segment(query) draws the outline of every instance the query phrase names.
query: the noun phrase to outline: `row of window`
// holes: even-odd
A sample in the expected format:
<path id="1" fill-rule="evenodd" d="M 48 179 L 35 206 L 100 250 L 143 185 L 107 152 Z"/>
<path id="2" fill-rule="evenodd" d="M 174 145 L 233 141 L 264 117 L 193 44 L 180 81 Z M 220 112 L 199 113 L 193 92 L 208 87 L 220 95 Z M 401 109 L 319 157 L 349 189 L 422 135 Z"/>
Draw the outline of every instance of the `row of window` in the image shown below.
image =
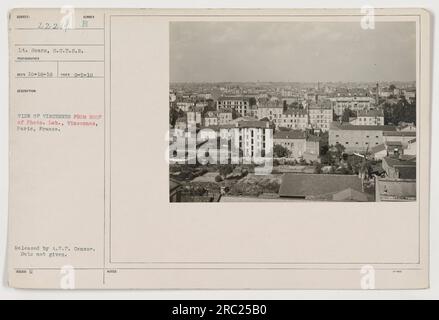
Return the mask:
<path id="1" fill-rule="evenodd" d="M 337 135 L 334 137 L 338 138 L 341 136 Z M 379 139 L 379 136 L 375 136 L 375 138 Z M 370 137 L 371 136 L 367 136 L 365 137 L 369 139 Z"/>
<path id="2" fill-rule="evenodd" d="M 220 102 L 220 101 L 217 103 L 221 104 L 234 105 L 232 104 L 247 105 L 248 103 L 249 102 L 237 101 L 224 101 Z"/>
<path id="3" fill-rule="evenodd" d="M 347 145 L 351 144 L 349 142 L 345 142 L 346 146 Z M 360 143 L 359 142 L 355 142 L 355 145 L 359 145 Z M 369 145 L 369 142 L 365 142 L 365 145 Z M 375 145 L 379 145 L 379 142 L 376 142 Z M 341 144 L 341 143 L 337 141 L 336 144 Z"/>

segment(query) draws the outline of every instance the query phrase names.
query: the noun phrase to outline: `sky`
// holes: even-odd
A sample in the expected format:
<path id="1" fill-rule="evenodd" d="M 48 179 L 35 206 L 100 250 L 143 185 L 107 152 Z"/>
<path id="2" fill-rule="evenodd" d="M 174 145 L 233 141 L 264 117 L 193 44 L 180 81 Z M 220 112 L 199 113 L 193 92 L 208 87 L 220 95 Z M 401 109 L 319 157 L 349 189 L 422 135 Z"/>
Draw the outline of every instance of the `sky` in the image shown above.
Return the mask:
<path id="1" fill-rule="evenodd" d="M 416 26 L 414 22 L 377 22 L 374 30 L 362 30 L 360 23 L 351 22 L 178 22 L 172 22 L 170 26 L 170 82 L 255 82 L 259 81 L 286 82 L 364 82 L 387 81 L 416 81 Z"/>

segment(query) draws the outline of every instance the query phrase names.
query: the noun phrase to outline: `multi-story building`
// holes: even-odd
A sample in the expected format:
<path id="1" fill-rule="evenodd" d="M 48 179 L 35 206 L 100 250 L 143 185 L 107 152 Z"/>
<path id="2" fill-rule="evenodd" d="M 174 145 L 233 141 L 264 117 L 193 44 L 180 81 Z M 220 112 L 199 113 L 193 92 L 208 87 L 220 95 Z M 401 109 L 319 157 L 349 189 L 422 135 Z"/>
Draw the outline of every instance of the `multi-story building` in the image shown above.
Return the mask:
<path id="1" fill-rule="evenodd" d="M 333 112 L 330 100 L 323 100 L 316 103 L 313 102 L 308 104 L 308 116 L 309 124 L 311 128 L 316 130 L 329 131 L 330 125 L 333 120 Z"/>
<path id="2" fill-rule="evenodd" d="M 293 91 L 288 89 L 282 89 L 281 92 L 281 96 L 284 97 L 289 97 L 293 95 Z"/>
<path id="3" fill-rule="evenodd" d="M 206 127 L 218 126 L 231 124 L 233 120 L 233 114 L 232 110 L 222 109 L 218 111 L 209 111 L 204 114 L 203 121 L 203 125 Z"/>
<path id="4" fill-rule="evenodd" d="M 209 127 L 209 130 L 200 130 L 200 138 L 203 140 L 208 139 L 212 140 L 218 137 L 224 140 L 231 139 L 231 143 L 237 142 L 240 144 L 232 147 L 239 151 L 239 157 L 250 158 L 265 157 L 265 153 L 268 147 L 273 145 L 272 135 L 268 136 L 266 130 L 270 130 L 274 133 L 274 126 L 267 121 L 259 121 L 254 120 L 250 121 L 240 121 L 232 124 L 215 126 Z"/>
<path id="5" fill-rule="evenodd" d="M 403 92 L 404 96 L 407 101 L 412 101 L 416 100 L 416 88 L 412 88 L 408 89 L 405 89 Z"/>
<path id="6" fill-rule="evenodd" d="M 380 97 L 385 98 L 386 98 L 386 99 L 391 97 L 395 95 L 394 90 L 389 88 L 382 88 L 384 89 L 380 90 L 379 95 Z"/>
<path id="7" fill-rule="evenodd" d="M 290 131 L 279 131 L 275 133 L 273 139 L 274 145 L 279 145 L 287 149 L 290 153 L 290 158 L 294 158 L 296 159 L 301 158 L 306 150 L 306 132 L 299 130 L 292 130 Z"/>
<path id="8" fill-rule="evenodd" d="M 186 130 L 187 128 L 187 118 L 183 117 L 176 119 L 175 128 L 177 130 Z"/>
<path id="9" fill-rule="evenodd" d="M 331 98 L 333 105 L 334 113 L 338 116 L 342 116 L 345 110 L 349 109 L 355 112 L 366 110 L 370 109 L 374 104 L 375 100 L 371 97 L 363 96 L 365 97 L 357 96 L 352 97 L 341 97 Z"/>
<path id="10" fill-rule="evenodd" d="M 292 130 L 288 131 L 279 131 L 274 134 L 274 145 L 279 145 L 287 149 L 290 153 L 290 158 L 299 159 L 303 159 L 309 161 L 318 161 L 320 154 L 320 149 L 322 142 L 321 138 L 316 136 L 308 135 L 304 131 L 300 130 Z"/>
<path id="11" fill-rule="evenodd" d="M 303 159 L 309 161 L 318 161 L 320 156 L 321 150 L 322 144 L 323 146 L 323 141 L 321 137 L 315 136 L 308 136 L 306 142 L 306 149 L 303 155 Z"/>
<path id="12" fill-rule="evenodd" d="M 202 123 L 202 110 L 194 107 L 187 112 L 186 111 L 188 127 L 189 126 L 194 126 L 201 125 Z"/>
<path id="13" fill-rule="evenodd" d="M 262 104 L 258 105 L 257 112 L 257 117 L 258 119 L 262 119 L 266 118 L 271 121 L 277 125 L 282 116 L 283 112 L 283 105 L 278 102 L 275 102 L 269 101 Z"/>
<path id="14" fill-rule="evenodd" d="M 221 125 L 226 125 L 230 123 L 233 119 L 233 113 L 231 109 L 220 109 L 218 112 L 218 124 Z"/>
<path id="15" fill-rule="evenodd" d="M 208 111 L 204 116 L 204 125 L 205 127 L 216 126 L 218 125 L 218 113 L 213 111 Z"/>
<path id="16" fill-rule="evenodd" d="M 362 110 L 357 112 L 357 117 L 350 121 L 351 124 L 356 125 L 384 125 L 384 112 L 381 110 Z"/>
<path id="17" fill-rule="evenodd" d="M 237 124 L 237 128 L 239 129 L 239 148 L 242 152 L 243 157 L 247 158 L 251 158 L 259 156 L 265 157 L 265 153 L 269 142 L 272 147 L 272 140 L 267 135 L 266 129 L 274 130 L 271 124 L 267 121 L 242 121 Z"/>
<path id="18" fill-rule="evenodd" d="M 196 102 L 195 105 L 196 108 L 200 108 L 199 109 L 204 111 L 208 106 L 208 103 L 206 102 Z"/>
<path id="19" fill-rule="evenodd" d="M 240 116 L 244 117 L 249 115 L 251 111 L 250 102 L 250 98 L 244 97 L 222 97 L 218 99 L 217 104 L 217 110 L 224 109 L 224 108 L 236 110 L 235 111 L 240 114 Z"/>
<path id="20" fill-rule="evenodd" d="M 374 147 L 385 143 L 384 134 L 389 133 L 396 132 L 396 127 L 390 126 L 360 126 L 349 124 L 342 124 L 334 121 L 331 125 L 329 132 L 329 145 L 335 146 L 335 145 L 339 144 L 345 147 L 345 152 L 350 153 L 359 152 L 363 152 L 370 150 Z"/>
<path id="21" fill-rule="evenodd" d="M 176 101 L 177 108 L 184 112 L 188 112 L 194 105 L 194 103 L 193 102 L 185 101 L 178 101 L 177 103 Z"/>
<path id="22" fill-rule="evenodd" d="M 290 109 L 290 110 L 285 111 L 282 115 L 279 121 L 276 123 L 277 127 L 289 128 L 290 129 L 304 130 L 307 128 L 308 124 L 308 115 L 307 111 L 303 109 L 299 109 L 295 110 L 294 109 Z"/>
<path id="23" fill-rule="evenodd" d="M 212 99 L 212 94 L 210 93 L 199 93 L 198 95 L 197 93 L 197 98 L 207 100 Z"/>

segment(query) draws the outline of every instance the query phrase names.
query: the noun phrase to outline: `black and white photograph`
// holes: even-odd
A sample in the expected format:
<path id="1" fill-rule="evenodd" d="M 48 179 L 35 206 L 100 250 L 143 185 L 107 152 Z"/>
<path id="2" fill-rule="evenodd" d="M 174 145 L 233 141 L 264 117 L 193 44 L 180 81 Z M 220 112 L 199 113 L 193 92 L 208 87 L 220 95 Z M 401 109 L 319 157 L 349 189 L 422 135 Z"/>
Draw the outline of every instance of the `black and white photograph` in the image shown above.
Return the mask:
<path id="1" fill-rule="evenodd" d="M 438 26 L 439 1 L 428 0 L 340 1 L 331 2 L 289 1 L 245 4 L 236 0 L 230 8 L 226 2 L 180 3 L 133 4 L 107 7 L 75 5 L 18 7 L 8 0 L 0 4 L 4 15 L 3 42 L 5 71 L 3 75 L 3 151 L 0 179 L 2 183 L 0 257 L 4 283 L 0 287 L 0 299 L 122 298 L 169 299 L 172 303 L 154 304 L 164 318 L 229 318 L 244 316 L 275 319 L 290 311 L 264 301 L 310 299 L 410 299 L 438 297 L 438 232 L 435 203 L 437 167 L 437 109 L 433 108 L 439 97 L 437 88 Z M 196 301 L 213 298 L 219 301 L 205 304 Z"/>
<path id="2" fill-rule="evenodd" d="M 354 202 L 416 201 L 417 197 L 417 53 L 416 22 L 377 22 L 368 27 L 356 22 L 317 22 L 187 21 L 170 23 L 169 154 L 170 202 L 262 202 L 315 201 Z"/>

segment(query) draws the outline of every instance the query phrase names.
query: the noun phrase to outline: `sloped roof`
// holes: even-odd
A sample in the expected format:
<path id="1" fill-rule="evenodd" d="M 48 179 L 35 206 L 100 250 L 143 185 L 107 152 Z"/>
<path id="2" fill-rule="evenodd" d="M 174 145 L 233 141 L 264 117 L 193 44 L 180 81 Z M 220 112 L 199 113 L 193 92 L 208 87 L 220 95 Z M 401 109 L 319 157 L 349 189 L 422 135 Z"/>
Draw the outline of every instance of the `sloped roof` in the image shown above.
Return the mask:
<path id="1" fill-rule="evenodd" d="M 170 192 L 171 192 L 179 188 L 180 186 L 181 188 L 181 184 L 175 180 L 174 179 L 170 179 Z"/>
<path id="2" fill-rule="evenodd" d="M 350 188 L 360 192 L 362 191 L 362 184 L 360 179 L 355 175 L 341 175 L 319 174 L 300 174 L 288 173 L 283 175 L 281 187 L 279 193 L 280 197 L 299 197 L 304 198 L 310 196 L 315 196 L 339 192 Z"/>
<path id="3" fill-rule="evenodd" d="M 290 131 L 279 131 L 274 134 L 274 139 L 305 139 L 306 137 L 306 133 L 300 130 L 292 130 Z"/>
<path id="4" fill-rule="evenodd" d="M 220 101 L 247 101 L 247 102 L 251 99 L 248 97 L 221 97 L 217 100 Z"/>
<path id="5" fill-rule="evenodd" d="M 402 146 L 402 142 L 398 141 L 388 141 L 387 140 L 386 145 L 391 146 Z"/>
<path id="6" fill-rule="evenodd" d="M 386 149 L 386 148 L 384 144 L 381 144 L 377 145 L 371 148 L 371 153 L 374 154 L 379 152 L 387 150 Z"/>
<path id="7" fill-rule="evenodd" d="M 392 126 L 384 125 L 353 125 L 348 123 L 344 123 L 340 124 L 341 123 L 335 121 L 331 123 L 331 130 L 335 130 L 366 131 L 383 131 L 384 135 L 389 131 L 392 133 L 396 132 L 396 127 Z"/>
<path id="8" fill-rule="evenodd" d="M 416 137 L 416 132 L 414 131 L 397 131 L 393 132 L 384 132 L 384 136 L 389 136 L 406 137 Z"/>
<path id="9" fill-rule="evenodd" d="M 238 122 L 239 129 L 240 128 L 269 128 L 269 122 L 265 121 L 260 121 L 254 120 L 252 121 L 244 121 Z"/>

